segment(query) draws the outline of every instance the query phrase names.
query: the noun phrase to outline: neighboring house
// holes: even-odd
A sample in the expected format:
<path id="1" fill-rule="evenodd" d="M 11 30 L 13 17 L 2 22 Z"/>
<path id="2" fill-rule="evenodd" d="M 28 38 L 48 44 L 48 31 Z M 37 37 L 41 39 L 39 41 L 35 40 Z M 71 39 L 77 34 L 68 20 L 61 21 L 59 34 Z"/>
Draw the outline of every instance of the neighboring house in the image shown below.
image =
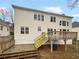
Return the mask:
<path id="1" fill-rule="evenodd" d="M 10 35 L 10 28 L 8 24 L 4 21 L 0 19 L 0 36 L 6 36 Z"/>
<path id="2" fill-rule="evenodd" d="M 79 22 L 73 22 L 72 25 L 72 30 L 73 32 L 77 32 L 77 40 L 79 40 Z"/>
<path id="3" fill-rule="evenodd" d="M 19 6 L 13 5 L 12 5 L 14 9 L 14 16 L 15 14 L 14 19 L 14 34 L 15 44 L 33 44 L 34 43 L 34 39 L 38 37 L 42 32 L 46 32 L 47 33 L 49 31 L 71 31 L 72 27 L 72 17 L 63 15 L 64 14 L 57 14 L 43 11 L 34 9 L 27 8 Z M 64 42 L 65 41 L 61 40 L 56 44 L 64 44 Z M 67 42 L 68 44 L 72 44 L 72 40 L 68 40 Z"/>

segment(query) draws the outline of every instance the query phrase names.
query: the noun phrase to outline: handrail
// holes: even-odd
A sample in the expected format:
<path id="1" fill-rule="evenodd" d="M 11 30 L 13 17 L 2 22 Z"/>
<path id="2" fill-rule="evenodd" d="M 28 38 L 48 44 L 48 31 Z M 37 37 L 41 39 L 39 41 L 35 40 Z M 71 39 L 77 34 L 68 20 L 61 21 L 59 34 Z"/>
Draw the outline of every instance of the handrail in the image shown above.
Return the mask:
<path id="1" fill-rule="evenodd" d="M 48 41 L 47 37 L 45 36 L 47 35 L 44 31 L 42 34 L 35 39 L 34 44 L 35 47 L 38 48 L 47 41 Z"/>

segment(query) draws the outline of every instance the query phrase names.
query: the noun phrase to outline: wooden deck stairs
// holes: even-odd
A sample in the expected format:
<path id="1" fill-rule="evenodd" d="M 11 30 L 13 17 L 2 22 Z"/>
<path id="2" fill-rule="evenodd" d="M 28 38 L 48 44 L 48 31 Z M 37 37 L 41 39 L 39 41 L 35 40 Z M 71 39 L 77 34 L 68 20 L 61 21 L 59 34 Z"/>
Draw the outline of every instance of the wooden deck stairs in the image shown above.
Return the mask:
<path id="1" fill-rule="evenodd" d="M 30 51 L 26 51 L 20 52 L 10 53 L 6 53 L 0 54 L 0 59 L 38 59 L 38 51 L 36 50 L 32 50 Z"/>

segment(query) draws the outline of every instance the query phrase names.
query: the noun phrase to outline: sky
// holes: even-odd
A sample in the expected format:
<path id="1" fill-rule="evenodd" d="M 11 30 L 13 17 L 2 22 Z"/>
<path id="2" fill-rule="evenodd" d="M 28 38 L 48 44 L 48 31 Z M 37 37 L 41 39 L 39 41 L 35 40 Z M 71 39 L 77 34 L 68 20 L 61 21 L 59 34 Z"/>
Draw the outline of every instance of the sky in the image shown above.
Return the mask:
<path id="1" fill-rule="evenodd" d="M 69 16 L 73 16 L 73 18 L 74 16 L 73 21 L 78 21 L 79 23 L 79 6 L 77 5 L 78 6 L 72 9 L 67 6 L 71 3 L 68 4 L 68 1 L 70 0 L 0 0 L 0 8 L 9 8 L 7 9 L 11 8 L 11 5 L 14 4 L 20 6 L 31 8 L 35 9 L 42 10 L 55 13 L 68 15 Z"/>

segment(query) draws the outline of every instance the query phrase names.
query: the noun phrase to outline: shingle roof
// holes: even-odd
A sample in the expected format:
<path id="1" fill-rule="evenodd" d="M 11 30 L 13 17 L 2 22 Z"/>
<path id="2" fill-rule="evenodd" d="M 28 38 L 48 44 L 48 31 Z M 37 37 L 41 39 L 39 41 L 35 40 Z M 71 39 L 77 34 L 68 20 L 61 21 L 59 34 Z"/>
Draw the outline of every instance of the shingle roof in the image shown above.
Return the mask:
<path id="1" fill-rule="evenodd" d="M 39 12 L 46 13 L 48 14 L 61 16 L 66 17 L 72 18 L 74 17 L 63 15 L 64 14 L 59 14 L 48 12 L 35 9 L 28 8 L 20 6 L 14 5 L 12 5 L 13 8 L 17 8 L 26 10 Z"/>
<path id="2" fill-rule="evenodd" d="M 73 22 L 72 25 L 72 27 L 79 27 L 79 22 Z"/>
<path id="3" fill-rule="evenodd" d="M 8 27 L 10 26 L 4 21 L 0 19 L 0 24 Z"/>

